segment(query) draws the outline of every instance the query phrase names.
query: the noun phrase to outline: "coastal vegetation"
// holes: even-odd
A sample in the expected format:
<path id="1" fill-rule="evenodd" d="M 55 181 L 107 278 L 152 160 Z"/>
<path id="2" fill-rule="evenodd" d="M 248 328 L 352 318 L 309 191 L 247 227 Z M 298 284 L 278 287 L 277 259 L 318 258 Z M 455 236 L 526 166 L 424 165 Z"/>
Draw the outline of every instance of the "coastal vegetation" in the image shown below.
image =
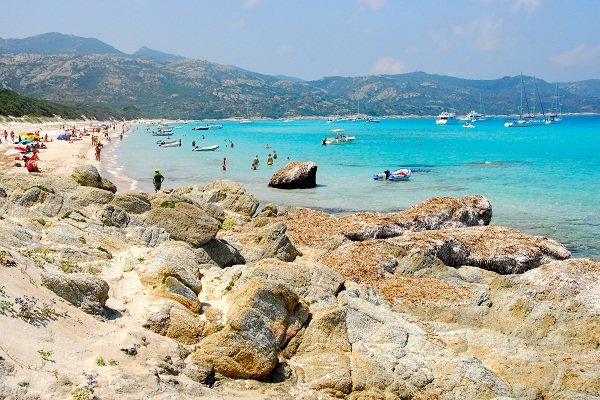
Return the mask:
<path id="1" fill-rule="evenodd" d="M 135 108 L 129 108 L 126 110 L 116 111 L 106 106 L 98 106 L 66 104 L 23 96 L 11 90 L 0 88 L 0 116 L 11 117 L 61 117 L 65 119 L 94 119 L 101 120 L 124 119 L 131 119 L 140 116 Z"/>

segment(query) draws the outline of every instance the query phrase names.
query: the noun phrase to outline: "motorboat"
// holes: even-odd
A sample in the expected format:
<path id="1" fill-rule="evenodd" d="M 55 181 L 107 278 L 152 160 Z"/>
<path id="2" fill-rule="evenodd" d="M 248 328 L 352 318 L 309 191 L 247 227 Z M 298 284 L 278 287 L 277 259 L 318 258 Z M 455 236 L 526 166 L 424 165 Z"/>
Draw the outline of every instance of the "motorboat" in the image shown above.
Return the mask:
<path id="1" fill-rule="evenodd" d="M 337 136 L 330 138 L 324 138 L 322 142 L 323 145 L 327 145 L 340 144 L 349 143 L 353 142 L 356 138 L 355 136 L 335 135 Z"/>
<path id="2" fill-rule="evenodd" d="M 220 145 L 210 145 L 212 146 L 199 147 L 197 146 L 191 149 L 193 151 L 213 151 L 220 147 L 218 146 Z"/>
<path id="3" fill-rule="evenodd" d="M 327 130 L 330 132 L 335 133 L 339 133 L 344 132 L 344 129 L 339 128 L 337 129 L 333 129 Z"/>
<path id="4" fill-rule="evenodd" d="M 458 123 L 458 119 L 456 114 L 451 112 L 442 112 L 438 117 L 436 120 L 436 125 L 449 125 Z"/>
<path id="5" fill-rule="evenodd" d="M 463 128 L 475 128 L 477 127 L 469 122 L 467 122 L 462 125 Z"/>
<path id="6" fill-rule="evenodd" d="M 159 130 L 158 132 L 154 132 L 153 135 L 154 136 L 172 136 L 173 134 L 172 129 L 171 131 L 167 131 Z"/>
<path id="7" fill-rule="evenodd" d="M 401 168 L 389 173 L 389 169 L 385 172 L 374 174 L 373 177 L 374 180 L 385 180 L 396 181 L 407 180 L 410 178 L 412 171 L 407 168 Z"/>
<path id="8" fill-rule="evenodd" d="M 167 140 L 159 140 L 155 143 L 160 146 L 161 145 L 167 144 L 176 143 L 180 142 L 181 139 L 171 139 Z"/>
<path id="9" fill-rule="evenodd" d="M 159 147 L 180 147 L 181 145 L 181 139 L 167 143 L 159 144 Z"/>
<path id="10" fill-rule="evenodd" d="M 204 125 L 193 127 L 192 130 L 202 131 L 206 130 L 215 129 L 222 129 L 224 125 L 220 124 L 206 124 L 208 125 Z"/>

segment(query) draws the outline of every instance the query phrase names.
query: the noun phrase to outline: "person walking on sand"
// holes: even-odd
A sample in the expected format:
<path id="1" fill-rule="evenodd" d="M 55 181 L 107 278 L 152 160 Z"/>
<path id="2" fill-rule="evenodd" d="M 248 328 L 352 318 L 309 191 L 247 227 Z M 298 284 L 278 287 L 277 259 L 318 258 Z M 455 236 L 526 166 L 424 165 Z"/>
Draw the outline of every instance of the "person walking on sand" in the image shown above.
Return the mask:
<path id="1" fill-rule="evenodd" d="M 162 182 L 163 182 L 165 178 L 160 174 L 159 169 L 155 169 L 154 171 L 153 182 L 155 190 L 155 194 L 156 193 L 161 189 Z"/>
<path id="2" fill-rule="evenodd" d="M 225 171 L 226 171 L 226 158 L 223 158 L 222 163 L 222 170 Z"/>

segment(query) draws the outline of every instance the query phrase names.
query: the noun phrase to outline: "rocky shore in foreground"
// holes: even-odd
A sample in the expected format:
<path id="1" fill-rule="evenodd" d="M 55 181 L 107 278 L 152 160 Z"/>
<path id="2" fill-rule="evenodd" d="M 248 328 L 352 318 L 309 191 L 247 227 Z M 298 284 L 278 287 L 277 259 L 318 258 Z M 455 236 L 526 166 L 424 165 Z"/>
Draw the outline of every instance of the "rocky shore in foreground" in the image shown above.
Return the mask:
<path id="1" fill-rule="evenodd" d="M 493 207 L 485 197 L 434 198 L 397 213 L 358 213 L 338 218 L 315 210 L 260 205 L 240 184 L 220 180 L 205 186 L 182 187 L 162 194 L 118 193 L 113 183 L 101 177 L 93 165 L 75 168 L 70 176 L 43 174 L 0 176 L 0 399 L 201 399 L 545 399 L 600 399 L 600 261 L 572 258 L 565 246 L 550 238 L 527 235 L 510 228 L 491 225 Z"/>

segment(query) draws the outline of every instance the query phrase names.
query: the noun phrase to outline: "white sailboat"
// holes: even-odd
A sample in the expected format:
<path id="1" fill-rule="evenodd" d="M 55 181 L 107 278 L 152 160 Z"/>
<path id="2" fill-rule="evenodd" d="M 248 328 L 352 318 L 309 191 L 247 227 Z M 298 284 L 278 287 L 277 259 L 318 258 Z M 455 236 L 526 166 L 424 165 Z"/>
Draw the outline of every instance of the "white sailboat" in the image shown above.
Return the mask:
<path id="1" fill-rule="evenodd" d="M 249 108 L 248 103 L 246 109 L 246 118 L 241 119 L 239 122 L 241 124 L 250 124 L 254 122 L 254 121 L 250 119 Z"/>
<path id="2" fill-rule="evenodd" d="M 558 124 L 562 122 L 562 112 L 560 103 L 559 98 L 558 88 L 558 84 L 556 84 L 556 90 L 552 109 L 552 113 L 546 116 L 546 124 Z"/>
<path id="3" fill-rule="evenodd" d="M 509 120 L 505 121 L 504 126 L 507 127 L 527 127 L 541 125 L 545 124 L 545 119 L 537 119 L 530 109 L 529 104 L 525 90 L 522 73 L 521 76 L 521 97 L 520 114 L 518 119 Z M 523 100 L 524 98 L 527 110 L 527 115 L 523 116 Z M 538 95 L 539 98 L 539 92 Z M 542 110 L 543 113 L 543 107 Z"/>

